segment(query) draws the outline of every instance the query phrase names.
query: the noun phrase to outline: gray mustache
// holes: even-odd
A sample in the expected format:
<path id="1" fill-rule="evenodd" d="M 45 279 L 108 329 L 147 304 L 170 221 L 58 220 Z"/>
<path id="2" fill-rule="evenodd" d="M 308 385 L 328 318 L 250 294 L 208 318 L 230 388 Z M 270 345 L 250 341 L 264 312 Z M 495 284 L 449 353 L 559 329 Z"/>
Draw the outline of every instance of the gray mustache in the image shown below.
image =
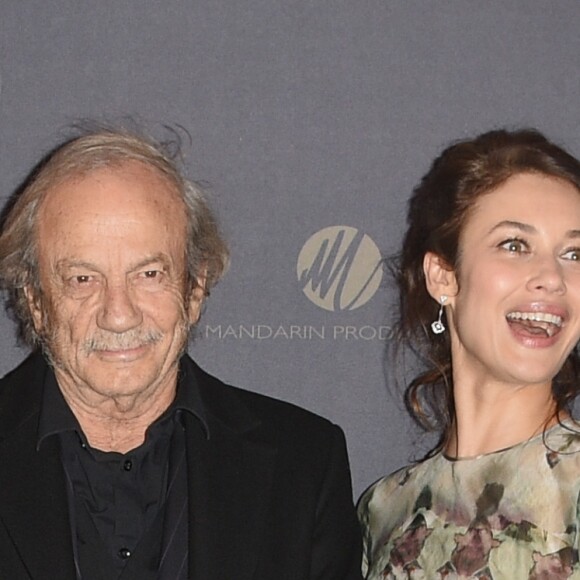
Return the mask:
<path id="1" fill-rule="evenodd" d="M 83 343 L 83 349 L 88 354 L 94 351 L 111 350 L 121 350 L 137 348 L 160 341 L 164 335 L 160 331 L 154 330 L 137 330 L 133 329 L 121 334 L 106 332 L 97 332 Z"/>

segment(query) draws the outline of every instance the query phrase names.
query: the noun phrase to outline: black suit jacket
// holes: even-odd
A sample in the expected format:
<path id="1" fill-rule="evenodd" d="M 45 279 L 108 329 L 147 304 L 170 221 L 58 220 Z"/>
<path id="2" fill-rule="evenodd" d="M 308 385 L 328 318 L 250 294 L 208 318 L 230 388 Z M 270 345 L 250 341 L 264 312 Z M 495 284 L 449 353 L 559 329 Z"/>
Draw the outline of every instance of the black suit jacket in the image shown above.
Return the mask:
<path id="1" fill-rule="evenodd" d="M 349 470 L 342 431 L 327 421 L 295 406 L 226 385 L 202 371 L 188 356 L 181 363 L 191 365 L 206 411 L 211 435 L 209 439 L 187 444 L 189 495 L 189 578 L 196 580 L 260 580 L 361 579 L 359 530 L 353 510 Z M 0 580 L 76 580 L 64 471 L 60 459 L 57 438 L 49 438 L 37 452 L 37 433 L 43 381 L 48 368 L 41 355 L 33 354 L 0 382 Z"/>

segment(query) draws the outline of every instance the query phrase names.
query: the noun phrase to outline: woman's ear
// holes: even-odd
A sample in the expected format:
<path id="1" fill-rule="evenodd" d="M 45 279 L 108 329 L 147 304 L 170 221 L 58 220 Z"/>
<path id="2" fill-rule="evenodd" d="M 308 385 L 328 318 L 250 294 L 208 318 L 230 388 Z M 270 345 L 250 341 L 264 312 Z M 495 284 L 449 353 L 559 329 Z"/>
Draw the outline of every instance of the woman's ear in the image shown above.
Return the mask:
<path id="1" fill-rule="evenodd" d="M 432 252 L 427 252 L 424 257 L 423 267 L 425 276 L 427 291 L 438 303 L 442 295 L 453 297 L 457 295 L 458 287 L 456 276 L 452 267 L 440 256 Z"/>

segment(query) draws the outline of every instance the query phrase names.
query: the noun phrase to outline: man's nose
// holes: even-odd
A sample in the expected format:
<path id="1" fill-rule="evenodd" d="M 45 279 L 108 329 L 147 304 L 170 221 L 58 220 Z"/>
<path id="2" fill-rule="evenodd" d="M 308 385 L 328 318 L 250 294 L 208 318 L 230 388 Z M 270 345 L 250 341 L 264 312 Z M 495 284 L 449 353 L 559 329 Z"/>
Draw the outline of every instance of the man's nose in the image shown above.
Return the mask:
<path id="1" fill-rule="evenodd" d="M 142 313 L 135 303 L 130 290 L 126 284 L 117 284 L 113 286 L 107 286 L 103 292 L 102 304 L 97 319 L 97 323 L 100 328 L 114 332 L 121 333 L 136 327 L 142 322 Z"/>

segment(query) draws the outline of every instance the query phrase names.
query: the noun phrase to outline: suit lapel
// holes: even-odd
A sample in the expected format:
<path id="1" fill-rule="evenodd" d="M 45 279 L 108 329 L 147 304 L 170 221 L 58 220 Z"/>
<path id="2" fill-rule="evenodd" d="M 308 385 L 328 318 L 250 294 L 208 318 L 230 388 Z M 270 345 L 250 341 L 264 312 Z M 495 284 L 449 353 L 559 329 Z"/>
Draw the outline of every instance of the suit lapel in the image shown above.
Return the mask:
<path id="1" fill-rule="evenodd" d="M 241 417 L 245 411 L 232 407 L 233 412 L 241 411 L 236 420 L 226 424 L 211 417 L 209 421 L 210 437 L 206 437 L 197 421 L 189 416 L 186 431 L 190 433 L 197 428 L 196 436 L 188 437 L 188 461 L 190 529 L 189 565 L 190 577 L 199 580 L 221 580 L 225 578 L 244 580 L 251 578 L 256 567 L 260 543 L 264 541 L 267 508 L 270 498 L 277 452 L 273 447 L 251 439 L 251 433 L 257 429 L 259 424 L 255 418 Z M 232 396 L 231 404 L 239 406 L 243 404 Z"/>

